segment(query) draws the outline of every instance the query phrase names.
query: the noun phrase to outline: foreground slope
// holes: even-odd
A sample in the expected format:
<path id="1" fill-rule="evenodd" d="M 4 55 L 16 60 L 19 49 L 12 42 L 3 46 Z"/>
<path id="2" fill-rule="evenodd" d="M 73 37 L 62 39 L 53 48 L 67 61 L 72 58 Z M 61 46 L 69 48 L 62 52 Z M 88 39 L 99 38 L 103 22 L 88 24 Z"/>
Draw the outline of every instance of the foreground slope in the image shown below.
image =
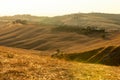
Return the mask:
<path id="1" fill-rule="evenodd" d="M 67 62 L 54 59 L 50 58 L 51 57 L 39 56 L 36 51 L 36 54 L 35 51 L 30 51 L 18 49 L 14 49 L 10 48 L 0 47 L 0 80 L 71 80 L 73 77 L 73 75 L 71 71 L 72 64 L 71 63 L 67 63 Z"/>
<path id="2" fill-rule="evenodd" d="M 36 51 L 30 51 L 22 49 L 12 48 L 4 47 L 0 47 L 0 80 L 120 80 L 120 67 L 100 65 L 98 64 L 80 63 L 67 61 L 55 59 L 45 56 L 41 56 L 39 55 L 41 54 Z"/>

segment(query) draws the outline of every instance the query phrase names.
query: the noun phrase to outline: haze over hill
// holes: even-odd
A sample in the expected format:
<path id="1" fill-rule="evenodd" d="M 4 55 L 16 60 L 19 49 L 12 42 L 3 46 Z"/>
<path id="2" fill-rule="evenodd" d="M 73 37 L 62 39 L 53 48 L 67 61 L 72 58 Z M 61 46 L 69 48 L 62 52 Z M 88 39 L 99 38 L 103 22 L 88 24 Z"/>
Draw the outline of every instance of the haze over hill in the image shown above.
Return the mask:
<path id="1" fill-rule="evenodd" d="M 11 0 L 1 0 L 0 3 L 0 12 L 3 17 L 3 15 L 7 15 L 24 14 L 29 14 L 41 16 L 51 16 L 62 15 L 71 13 L 84 12 L 82 13 L 97 12 L 110 13 L 114 13 L 119 14 L 120 12 L 120 4 L 119 6 L 120 1 L 118 0 L 73 0 L 75 1 L 71 0 L 48 0 L 50 1 L 46 0 L 16 0 L 18 1 L 14 0 L 10 1 Z"/>
<path id="2" fill-rule="evenodd" d="M 0 45 L 23 48 L 28 49 L 35 49 L 45 51 L 55 51 L 56 49 L 60 49 L 68 52 L 68 51 L 72 52 L 73 51 L 81 51 L 84 47 L 84 50 L 89 47 L 85 46 L 87 45 L 90 47 L 94 46 L 99 47 L 101 44 L 106 43 L 112 44 L 113 41 L 117 39 L 117 34 L 119 33 L 120 27 L 119 21 L 120 19 L 120 15 L 116 14 L 111 14 L 95 13 L 83 14 L 85 13 L 81 13 L 79 14 L 74 14 L 61 16 L 51 17 L 40 17 L 28 15 L 21 15 L 1 17 L 0 36 Z M 16 20 L 25 20 L 27 21 L 26 24 L 18 23 L 12 23 Z M 112 45 L 120 43 L 118 41 L 114 43 Z"/>

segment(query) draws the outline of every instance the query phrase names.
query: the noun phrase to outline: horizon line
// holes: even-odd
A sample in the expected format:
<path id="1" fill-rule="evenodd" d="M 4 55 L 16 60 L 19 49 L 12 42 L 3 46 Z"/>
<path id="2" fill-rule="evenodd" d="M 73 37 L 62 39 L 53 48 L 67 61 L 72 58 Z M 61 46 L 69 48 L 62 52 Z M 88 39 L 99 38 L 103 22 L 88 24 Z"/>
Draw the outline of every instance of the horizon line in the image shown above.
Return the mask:
<path id="1" fill-rule="evenodd" d="M 73 12 L 75 13 L 70 13 L 60 14 L 56 15 L 58 14 L 54 15 L 39 15 L 28 13 L 27 14 L 25 13 L 16 14 L 4 15 L 0 15 L 0 17 L 7 17 L 21 15 L 31 16 L 42 17 L 51 17 L 62 16 L 76 14 L 93 14 L 91 13 L 96 14 L 111 14 L 115 15 L 113 14 L 119 15 L 120 13 L 113 13 L 101 12 Z"/>

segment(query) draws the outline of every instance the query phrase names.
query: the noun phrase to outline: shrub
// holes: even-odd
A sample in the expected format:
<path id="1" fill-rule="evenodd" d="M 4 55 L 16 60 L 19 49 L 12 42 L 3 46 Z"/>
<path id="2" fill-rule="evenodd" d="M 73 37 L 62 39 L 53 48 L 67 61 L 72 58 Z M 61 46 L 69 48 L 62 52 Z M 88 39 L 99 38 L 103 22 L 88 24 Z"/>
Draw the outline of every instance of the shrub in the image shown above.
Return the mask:
<path id="1" fill-rule="evenodd" d="M 14 54 L 7 54 L 7 57 L 10 58 L 14 58 Z"/>

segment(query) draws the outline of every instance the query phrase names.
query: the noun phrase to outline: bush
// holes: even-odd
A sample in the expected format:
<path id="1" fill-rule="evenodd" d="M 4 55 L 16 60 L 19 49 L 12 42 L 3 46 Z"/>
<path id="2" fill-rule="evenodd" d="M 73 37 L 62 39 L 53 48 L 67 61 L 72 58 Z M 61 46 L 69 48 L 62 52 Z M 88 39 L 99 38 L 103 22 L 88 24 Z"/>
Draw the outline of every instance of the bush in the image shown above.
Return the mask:
<path id="1" fill-rule="evenodd" d="M 14 54 L 7 54 L 7 57 L 10 58 L 14 58 Z"/>

